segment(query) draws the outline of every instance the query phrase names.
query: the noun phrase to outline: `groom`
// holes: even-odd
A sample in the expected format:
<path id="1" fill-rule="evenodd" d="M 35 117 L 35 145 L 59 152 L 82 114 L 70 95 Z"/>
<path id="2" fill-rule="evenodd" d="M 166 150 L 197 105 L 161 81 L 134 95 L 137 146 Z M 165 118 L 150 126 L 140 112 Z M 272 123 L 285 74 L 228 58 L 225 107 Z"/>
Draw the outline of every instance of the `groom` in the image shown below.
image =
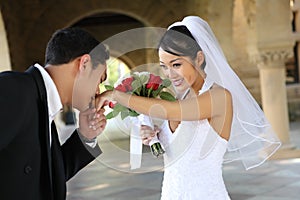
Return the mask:
<path id="1" fill-rule="evenodd" d="M 30 200 L 62 200 L 66 198 L 66 182 L 80 170 L 97 157 L 101 152 L 96 139 L 106 126 L 106 120 L 102 109 L 97 113 L 93 106 L 92 99 L 98 91 L 98 84 L 106 79 L 106 61 L 109 57 L 109 54 L 104 46 L 88 33 L 80 29 L 74 28 L 65 28 L 54 33 L 47 46 L 45 60 L 45 67 L 36 64 L 23 73 L 13 72 L 6 72 L 0 73 L 0 174 L 1 181 L 0 188 L 0 199 L 15 200 L 19 199 Z M 79 128 L 73 132 L 64 144 L 60 144 L 53 120 L 62 109 L 62 105 L 71 105 L 80 111 L 79 118 Z"/>

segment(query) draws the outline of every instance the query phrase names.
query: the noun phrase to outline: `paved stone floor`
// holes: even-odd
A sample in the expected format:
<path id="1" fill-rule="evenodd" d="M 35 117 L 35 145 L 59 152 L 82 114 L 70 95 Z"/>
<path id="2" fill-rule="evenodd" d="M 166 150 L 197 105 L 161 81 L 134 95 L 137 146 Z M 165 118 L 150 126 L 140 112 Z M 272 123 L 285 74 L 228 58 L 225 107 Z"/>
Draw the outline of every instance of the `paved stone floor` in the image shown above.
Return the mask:
<path id="1" fill-rule="evenodd" d="M 130 170 L 128 163 L 129 158 L 128 153 L 128 141 L 116 141 L 115 143 L 105 144 L 101 144 L 104 153 L 95 161 L 82 170 L 68 182 L 68 190 L 67 199 L 71 200 L 158 200 L 160 197 L 161 185 L 163 173 L 162 164 L 162 159 L 153 159 L 146 149 L 143 157 L 142 168 L 138 170 Z M 300 156 L 299 158 L 275 160 L 270 160 L 261 166 L 251 170 L 245 171 L 239 163 L 233 163 L 224 165 L 223 173 L 226 186 L 228 190 L 232 200 L 300 200 Z M 298 149 L 300 149 L 300 122 L 294 122 L 290 124 L 290 133 L 291 139 Z"/>

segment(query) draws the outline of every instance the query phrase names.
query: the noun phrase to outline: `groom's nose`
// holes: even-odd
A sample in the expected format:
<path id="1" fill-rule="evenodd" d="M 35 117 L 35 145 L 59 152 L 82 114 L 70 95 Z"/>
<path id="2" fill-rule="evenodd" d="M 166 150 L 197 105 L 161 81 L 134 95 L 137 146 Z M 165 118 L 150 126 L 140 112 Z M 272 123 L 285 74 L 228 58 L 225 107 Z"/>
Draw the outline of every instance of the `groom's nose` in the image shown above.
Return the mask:
<path id="1" fill-rule="evenodd" d="M 100 82 L 100 83 L 104 82 L 107 78 L 107 71 L 105 70 L 101 77 Z"/>

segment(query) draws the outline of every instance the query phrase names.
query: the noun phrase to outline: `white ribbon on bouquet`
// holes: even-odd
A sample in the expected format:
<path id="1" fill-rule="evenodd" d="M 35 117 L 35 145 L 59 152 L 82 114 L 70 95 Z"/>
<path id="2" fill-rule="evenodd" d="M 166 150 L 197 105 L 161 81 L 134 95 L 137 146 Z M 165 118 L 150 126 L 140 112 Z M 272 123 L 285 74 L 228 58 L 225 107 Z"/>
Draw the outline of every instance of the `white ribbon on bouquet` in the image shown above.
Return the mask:
<path id="1" fill-rule="evenodd" d="M 135 117 L 131 117 L 132 127 L 131 126 L 130 137 L 130 163 L 131 169 L 137 169 L 141 167 L 142 154 L 142 150 L 143 146 L 142 139 L 140 135 L 140 129 L 141 125 L 146 125 L 154 129 L 154 126 L 151 118 L 148 116 L 141 114 L 139 116 Z M 154 137 L 150 142 L 149 144 L 150 146 L 155 143 L 159 141 L 157 137 Z"/>

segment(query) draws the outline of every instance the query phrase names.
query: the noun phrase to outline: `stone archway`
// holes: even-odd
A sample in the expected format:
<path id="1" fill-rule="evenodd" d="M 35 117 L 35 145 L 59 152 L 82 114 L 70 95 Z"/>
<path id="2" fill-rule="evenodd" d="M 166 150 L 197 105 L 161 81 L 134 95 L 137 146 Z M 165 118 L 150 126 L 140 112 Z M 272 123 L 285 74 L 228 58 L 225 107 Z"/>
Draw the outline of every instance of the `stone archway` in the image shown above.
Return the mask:
<path id="1" fill-rule="evenodd" d="M 47 31 L 30 31 L 31 35 L 28 39 L 25 45 L 25 49 L 31 49 L 31 51 L 27 52 L 27 56 L 26 60 L 22 66 L 27 66 L 34 60 L 43 63 L 45 46 L 53 31 L 61 28 L 70 26 L 82 19 L 97 13 L 103 13 L 108 12 L 113 13 L 117 13 L 132 17 L 145 26 L 152 26 L 165 27 L 179 17 L 169 8 L 167 8 L 165 4 L 159 1 L 147 1 L 142 4 L 149 4 L 149 6 L 140 7 L 136 4 L 132 3 L 132 1 L 119 1 L 113 0 L 111 1 L 88 1 L 72 3 L 62 3 L 59 7 L 54 4 L 48 7 L 47 12 L 41 15 L 36 21 L 34 26 L 32 26 L 32 30 L 49 30 Z M 73 12 L 60 12 L 63 10 L 69 10 Z M 41 44 L 39 45 L 35 45 L 32 49 L 32 44 Z M 162 7 L 166 8 L 163 11 Z"/>
<path id="2" fill-rule="evenodd" d="M 125 0 L 95 1 L 91 0 L 81 1 L 59 0 L 54 2 L 29 0 L 25 2 L 20 0 L 12 2 L 5 2 L 1 3 L 3 13 L 3 17 L 7 26 L 7 30 L 10 50 L 11 60 L 14 70 L 23 71 L 30 65 L 36 62 L 44 63 L 44 53 L 46 44 L 54 31 L 61 28 L 70 26 L 82 19 L 97 13 L 111 12 L 129 16 L 140 22 L 145 26 L 166 27 L 175 21 L 181 20 L 184 16 L 191 15 L 198 15 L 207 20 L 216 31 L 217 38 L 220 38 L 220 43 L 224 50 L 225 54 L 228 54 L 230 45 L 227 45 L 230 38 L 230 27 L 231 23 L 227 23 L 230 18 L 233 0 L 220 1 L 216 0 L 203 0 L 199 1 L 193 0 L 181 1 L 147 0 L 149 1 L 137 0 Z M 220 29 L 226 27 L 226 31 Z"/>
<path id="3" fill-rule="evenodd" d="M 7 39 L 6 32 L 3 19 L 2 16 L 1 9 L 0 12 L 0 45 L 1 43 L 0 50 L 0 71 L 2 71 L 11 70 L 11 66 L 9 52 L 8 43 Z"/>
<path id="4" fill-rule="evenodd" d="M 145 49 L 141 49 L 133 51 L 130 50 L 131 43 L 134 43 L 137 38 L 129 36 L 120 40 L 121 35 L 126 35 L 126 31 L 129 32 L 129 31 L 145 27 L 143 23 L 134 18 L 127 15 L 122 14 L 113 12 L 100 12 L 84 18 L 69 26 L 75 27 L 79 27 L 85 29 L 93 35 L 100 41 L 109 46 L 110 53 L 112 57 L 118 57 L 118 59 L 122 60 L 131 68 L 132 68 L 140 64 L 143 64 L 147 61 L 146 56 Z M 119 50 L 126 46 L 128 47 L 128 52 L 124 55 Z"/>

